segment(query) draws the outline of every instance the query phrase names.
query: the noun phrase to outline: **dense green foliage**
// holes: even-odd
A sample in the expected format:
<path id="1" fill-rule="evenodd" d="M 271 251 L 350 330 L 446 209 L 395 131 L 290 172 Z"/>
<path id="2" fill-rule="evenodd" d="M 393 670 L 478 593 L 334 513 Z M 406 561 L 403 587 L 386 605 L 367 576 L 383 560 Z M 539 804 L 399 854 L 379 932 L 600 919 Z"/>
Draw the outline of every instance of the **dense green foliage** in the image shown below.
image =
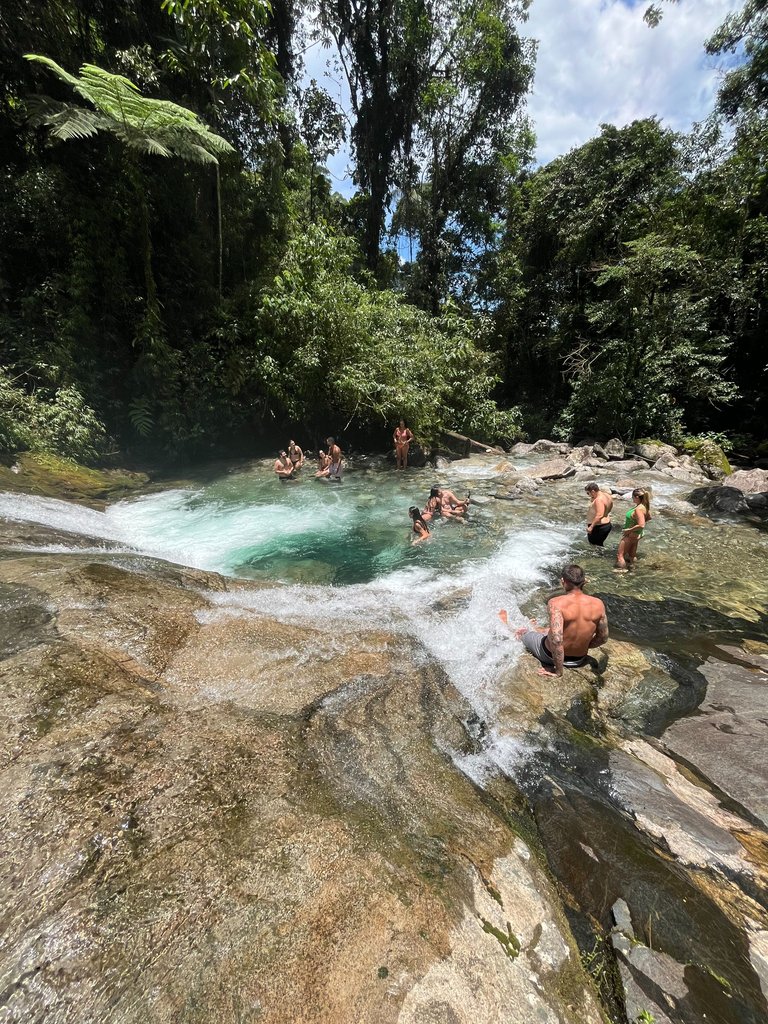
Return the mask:
<path id="1" fill-rule="evenodd" d="M 504 443 L 527 433 L 678 437 L 724 431 L 765 438 L 765 292 L 768 257 L 766 142 L 768 1 L 748 0 L 707 44 L 711 54 L 736 52 L 710 120 L 683 138 L 649 118 L 620 129 L 605 125 L 597 138 L 543 167 L 531 167 L 533 136 L 523 110 L 536 50 L 524 33 L 528 0 L 396 0 L 392 4 L 321 0 L 316 28 L 350 89 L 349 117 L 315 82 L 304 83 L 300 55 L 308 33 L 308 8 L 284 0 L 126 0 L 107 6 L 77 0 L 5 1 L 0 18 L 0 455 L 27 448 L 94 460 L 106 447 L 198 455 L 215 450 L 251 450 L 286 428 L 313 442 L 329 432 L 383 440 L 401 415 L 427 440 L 448 427 Z M 333 192 L 325 162 L 349 138 L 357 193 L 348 200 Z M 409 237 L 413 258 L 400 265 L 392 243 Z M 656 3 L 646 17 L 654 25 L 663 11 Z"/>

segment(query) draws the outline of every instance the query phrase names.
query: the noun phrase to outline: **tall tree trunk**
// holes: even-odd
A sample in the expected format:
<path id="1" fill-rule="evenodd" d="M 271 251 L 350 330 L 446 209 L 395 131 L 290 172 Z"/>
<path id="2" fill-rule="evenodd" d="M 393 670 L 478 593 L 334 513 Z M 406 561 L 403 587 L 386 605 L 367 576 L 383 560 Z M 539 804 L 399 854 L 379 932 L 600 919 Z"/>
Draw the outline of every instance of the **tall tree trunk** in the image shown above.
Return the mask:
<path id="1" fill-rule="evenodd" d="M 149 202 L 147 196 L 147 187 L 145 179 L 137 159 L 129 158 L 127 164 L 127 173 L 135 194 L 138 214 L 143 273 L 146 304 L 148 313 L 159 320 L 159 304 L 157 294 L 157 288 L 152 266 L 152 251 Z"/>
<path id="2" fill-rule="evenodd" d="M 219 300 L 221 302 L 223 286 L 223 243 L 222 220 L 221 186 L 220 167 L 218 161 L 215 166 L 216 180 L 217 220 L 218 262 L 218 290 Z"/>

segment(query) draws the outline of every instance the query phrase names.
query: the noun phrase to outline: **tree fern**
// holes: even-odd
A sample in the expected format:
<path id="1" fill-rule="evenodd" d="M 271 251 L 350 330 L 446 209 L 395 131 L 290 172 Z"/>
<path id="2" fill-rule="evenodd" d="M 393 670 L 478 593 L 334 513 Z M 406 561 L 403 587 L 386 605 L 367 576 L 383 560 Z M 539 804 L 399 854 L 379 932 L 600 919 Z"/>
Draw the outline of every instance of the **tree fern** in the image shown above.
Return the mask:
<path id="1" fill-rule="evenodd" d="M 173 102 L 145 97 L 130 80 L 90 64 L 82 65 L 79 77 L 72 76 L 49 57 L 27 53 L 26 59 L 45 66 L 95 108 L 95 113 L 86 108 L 45 99 L 37 101 L 33 115 L 38 122 L 49 127 L 54 136 L 66 141 L 90 136 L 102 131 L 110 132 L 129 148 L 155 156 L 172 157 L 199 163 L 218 164 L 218 158 L 235 151 L 227 141 L 213 132 L 191 111 Z"/>
<path id="2" fill-rule="evenodd" d="M 47 56 L 26 53 L 26 60 L 45 66 L 95 109 L 57 101 L 42 96 L 30 99 L 30 112 L 33 122 L 48 127 L 53 136 L 63 141 L 84 140 L 103 131 L 113 135 L 132 153 L 168 158 L 175 157 L 189 162 L 212 165 L 216 170 L 219 288 L 221 294 L 222 264 L 222 248 L 219 157 L 236 152 L 227 141 L 213 132 L 191 111 L 173 102 L 144 97 L 133 81 L 88 63 L 81 67 L 79 77 L 73 76 Z M 144 239 L 144 262 L 148 312 L 159 317 L 154 279 L 151 269 L 151 246 L 149 238 L 149 213 L 142 187 L 140 170 L 137 163 L 131 176 L 136 192 Z"/>

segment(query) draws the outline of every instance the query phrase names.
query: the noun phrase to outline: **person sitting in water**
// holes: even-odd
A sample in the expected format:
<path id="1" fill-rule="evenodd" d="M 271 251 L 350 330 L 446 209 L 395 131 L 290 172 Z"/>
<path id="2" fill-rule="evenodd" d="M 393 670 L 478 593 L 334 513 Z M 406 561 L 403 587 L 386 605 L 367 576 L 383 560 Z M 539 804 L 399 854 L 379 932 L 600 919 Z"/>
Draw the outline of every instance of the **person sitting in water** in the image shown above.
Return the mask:
<path id="1" fill-rule="evenodd" d="M 327 438 L 328 454 L 330 458 L 330 462 L 328 468 L 328 478 L 339 482 L 341 481 L 342 461 L 342 453 L 340 448 L 335 442 L 333 437 Z"/>
<path id="2" fill-rule="evenodd" d="M 331 460 L 329 455 L 321 449 L 318 453 L 318 470 L 315 475 L 317 478 L 327 477 L 328 475 Z"/>
<path id="3" fill-rule="evenodd" d="M 302 467 L 304 460 L 304 454 L 302 449 L 298 446 L 294 440 L 289 440 L 288 455 L 295 469 L 299 469 Z"/>
<path id="4" fill-rule="evenodd" d="M 393 437 L 396 455 L 396 469 L 407 469 L 407 462 L 410 443 L 414 439 L 414 435 L 406 425 L 404 420 L 400 418 L 399 425 L 395 430 Z"/>
<path id="5" fill-rule="evenodd" d="M 428 500 L 422 513 L 423 518 L 427 521 L 437 518 L 455 519 L 463 523 L 465 521 L 458 512 L 453 510 L 449 503 L 443 501 L 443 493 L 441 489 L 437 487 L 432 487 L 430 493 Z"/>
<path id="6" fill-rule="evenodd" d="M 429 538 L 430 531 L 426 521 L 416 505 L 409 508 L 409 515 L 412 520 L 412 528 L 414 536 L 412 538 L 411 543 L 416 544 Z"/>
<path id="7" fill-rule="evenodd" d="M 641 488 L 636 488 L 632 493 L 633 507 L 626 513 L 624 530 L 617 552 L 617 558 L 616 565 L 618 569 L 631 569 L 637 558 L 639 539 L 643 536 L 646 523 L 652 518 L 650 510 L 650 497 L 647 491 Z"/>
<path id="8" fill-rule="evenodd" d="M 470 495 L 468 494 L 466 499 L 460 501 L 454 493 L 450 490 L 444 488 L 440 491 L 443 505 L 448 507 L 452 511 L 461 515 L 466 513 L 469 507 Z"/>
<path id="9" fill-rule="evenodd" d="M 602 547 L 612 528 L 610 516 L 613 506 L 613 498 L 608 492 L 601 490 L 596 482 L 590 482 L 584 488 L 589 497 L 591 502 L 588 515 L 589 519 L 587 526 L 587 537 L 590 545 Z"/>
<path id="10" fill-rule="evenodd" d="M 583 569 L 576 565 L 570 565 L 563 571 L 561 579 L 565 594 L 551 599 L 548 604 L 550 624 L 548 629 L 540 630 L 533 619 L 530 628 L 524 627 L 515 631 L 515 635 L 523 644 L 527 650 L 541 662 L 540 674 L 560 677 L 563 673 L 563 667 L 574 668 L 582 666 L 587 660 L 588 650 L 604 645 L 608 638 L 608 625 L 606 611 L 602 601 L 583 592 L 585 577 Z M 506 610 L 502 609 L 498 614 L 505 625 L 509 625 Z"/>
<path id="11" fill-rule="evenodd" d="M 285 450 L 281 450 L 278 457 L 275 461 L 274 466 L 274 470 L 278 477 L 282 481 L 294 479 L 294 466 Z"/>
<path id="12" fill-rule="evenodd" d="M 440 489 L 436 487 L 431 487 L 430 495 L 422 512 L 422 517 L 425 521 L 429 521 L 441 515 L 442 505 L 441 494 Z"/>

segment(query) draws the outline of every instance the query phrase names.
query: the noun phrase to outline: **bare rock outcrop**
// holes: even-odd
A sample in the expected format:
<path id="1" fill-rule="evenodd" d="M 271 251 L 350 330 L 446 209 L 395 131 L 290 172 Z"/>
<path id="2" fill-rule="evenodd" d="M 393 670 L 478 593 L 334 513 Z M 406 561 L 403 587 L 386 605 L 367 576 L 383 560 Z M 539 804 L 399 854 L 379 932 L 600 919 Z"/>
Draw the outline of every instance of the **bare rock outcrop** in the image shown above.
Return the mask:
<path id="1" fill-rule="evenodd" d="M 0 561 L 0 605 L 28 609 L 6 623 L 0 666 L 1 711 L 0 791 L 5 817 L 0 839 L 0 883 L 5 917 L 0 960 L 8 1019 L 44 1024 L 160 1024 L 250 1020 L 271 1024 L 386 1024 L 446 1019 L 459 1024 L 512 1018 L 525 1024 L 599 1024 L 602 1019 L 552 884 L 500 805 L 496 809 L 454 765 L 449 755 L 474 743 L 462 724 L 463 700 L 434 665 L 414 656 L 400 637 L 373 629 L 340 630 L 330 645 L 327 631 L 294 629 L 250 604 L 258 587 L 139 558 L 34 555 Z"/>
<path id="2" fill-rule="evenodd" d="M 566 478 L 574 475 L 576 471 L 575 465 L 566 459 L 554 459 L 552 460 L 529 467 L 521 471 L 521 476 L 544 480 L 554 480 Z"/>

